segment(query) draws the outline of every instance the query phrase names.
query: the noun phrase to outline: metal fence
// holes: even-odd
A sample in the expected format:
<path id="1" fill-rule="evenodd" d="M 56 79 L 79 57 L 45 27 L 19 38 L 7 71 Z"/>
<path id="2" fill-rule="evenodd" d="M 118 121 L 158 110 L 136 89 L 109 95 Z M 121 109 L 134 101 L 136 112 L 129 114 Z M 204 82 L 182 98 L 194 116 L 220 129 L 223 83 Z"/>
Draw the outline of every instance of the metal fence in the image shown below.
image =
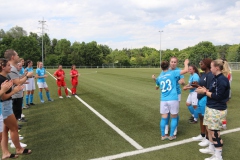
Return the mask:
<path id="1" fill-rule="evenodd" d="M 159 68 L 159 66 L 143 65 L 135 65 L 133 66 L 76 66 L 76 68 L 81 69 L 89 69 L 104 68 Z M 240 62 L 228 62 L 232 70 L 240 70 Z M 44 66 L 45 69 L 56 69 L 59 67 L 57 66 Z M 62 66 L 64 70 L 65 69 L 71 69 L 71 66 Z M 181 68 L 184 66 L 180 64 L 179 67 Z M 34 68 L 36 68 L 35 66 Z"/>

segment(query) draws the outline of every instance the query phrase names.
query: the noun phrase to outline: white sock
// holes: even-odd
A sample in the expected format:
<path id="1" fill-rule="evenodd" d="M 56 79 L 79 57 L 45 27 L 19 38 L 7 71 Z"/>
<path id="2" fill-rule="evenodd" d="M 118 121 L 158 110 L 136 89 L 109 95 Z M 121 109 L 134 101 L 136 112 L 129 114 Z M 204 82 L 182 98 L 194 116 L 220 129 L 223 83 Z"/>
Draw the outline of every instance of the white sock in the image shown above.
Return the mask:
<path id="1" fill-rule="evenodd" d="M 222 149 L 218 148 L 215 148 L 215 156 L 218 158 L 222 158 Z"/>
<path id="2" fill-rule="evenodd" d="M 169 129 L 169 125 L 165 125 L 165 134 L 168 134 Z"/>
<path id="3" fill-rule="evenodd" d="M 215 147 L 213 143 L 211 142 L 209 142 L 209 148 L 211 151 L 215 151 Z"/>

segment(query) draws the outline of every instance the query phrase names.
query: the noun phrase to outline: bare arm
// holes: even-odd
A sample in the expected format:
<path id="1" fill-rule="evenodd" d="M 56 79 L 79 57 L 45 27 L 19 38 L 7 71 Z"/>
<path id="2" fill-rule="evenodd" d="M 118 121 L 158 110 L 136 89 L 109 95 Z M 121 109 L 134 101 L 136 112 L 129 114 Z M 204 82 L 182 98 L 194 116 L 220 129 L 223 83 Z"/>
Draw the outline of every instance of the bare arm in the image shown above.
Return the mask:
<path id="1" fill-rule="evenodd" d="M 187 73 L 188 72 L 188 68 L 189 60 L 187 58 L 184 62 L 184 67 L 183 71 L 182 69 L 180 73 L 181 75 Z"/>

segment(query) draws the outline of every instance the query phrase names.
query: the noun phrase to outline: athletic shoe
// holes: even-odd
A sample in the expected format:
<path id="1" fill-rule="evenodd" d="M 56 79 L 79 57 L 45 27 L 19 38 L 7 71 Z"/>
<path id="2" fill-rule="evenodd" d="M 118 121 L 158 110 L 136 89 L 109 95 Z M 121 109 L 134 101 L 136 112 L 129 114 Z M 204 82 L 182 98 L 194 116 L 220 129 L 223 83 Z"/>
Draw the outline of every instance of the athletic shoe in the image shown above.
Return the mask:
<path id="1" fill-rule="evenodd" d="M 30 108 L 29 104 L 26 104 L 23 108 L 23 109 L 27 109 Z"/>
<path id="2" fill-rule="evenodd" d="M 209 140 L 205 138 L 201 141 L 203 142 L 198 143 L 199 146 L 205 147 L 209 145 Z"/>
<path id="3" fill-rule="evenodd" d="M 62 99 L 64 97 L 60 96 L 58 97 Z"/>
<path id="4" fill-rule="evenodd" d="M 40 100 L 42 104 L 43 102 L 44 104 L 44 100 Z"/>
<path id="5" fill-rule="evenodd" d="M 24 148 L 28 145 L 20 142 L 20 146 Z M 11 148 L 15 148 L 15 146 L 12 142 L 10 146 Z"/>
<path id="6" fill-rule="evenodd" d="M 28 121 L 23 118 L 20 119 L 18 119 L 18 122 L 26 122 Z"/>
<path id="7" fill-rule="evenodd" d="M 178 135 L 177 134 L 177 126 L 174 131 L 174 136 Z"/>
<path id="8" fill-rule="evenodd" d="M 187 120 L 194 120 L 194 117 L 193 116 L 189 116 L 191 117 Z"/>
<path id="9" fill-rule="evenodd" d="M 12 143 L 11 137 L 10 139 L 9 137 L 8 143 Z M 22 140 L 24 137 L 19 136 L 19 140 Z"/>
<path id="10" fill-rule="evenodd" d="M 207 147 L 203 149 L 199 149 L 200 152 L 206 154 L 214 154 L 214 151 L 209 149 L 209 147 Z"/>
<path id="11" fill-rule="evenodd" d="M 68 95 L 68 96 L 65 97 L 70 98 L 72 97 Z"/>
<path id="12" fill-rule="evenodd" d="M 193 120 L 189 120 L 189 123 L 192 124 L 197 124 L 197 121 Z"/>
<path id="13" fill-rule="evenodd" d="M 165 134 L 168 134 L 169 129 L 169 125 L 165 125 Z"/>
<path id="14" fill-rule="evenodd" d="M 30 105 L 36 105 L 34 103 L 30 103 Z"/>
<path id="15" fill-rule="evenodd" d="M 191 138 L 195 141 L 201 141 L 205 138 L 201 136 L 201 134 L 195 137 L 193 137 Z"/>
<path id="16" fill-rule="evenodd" d="M 168 139 L 168 136 L 164 135 L 166 136 L 162 136 L 161 139 L 162 141 Z"/>
<path id="17" fill-rule="evenodd" d="M 205 160 L 223 160 L 221 156 L 221 158 L 218 158 L 214 155 L 208 158 L 203 159 Z"/>
<path id="18" fill-rule="evenodd" d="M 48 101 L 55 101 L 52 99 L 48 99 Z"/>
<path id="19" fill-rule="evenodd" d="M 177 138 L 175 137 L 177 136 L 170 136 L 167 138 L 171 141 Z"/>
<path id="20" fill-rule="evenodd" d="M 24 118 L 26 116 L 23 114 L 21 114 L 21 118 Z"/>

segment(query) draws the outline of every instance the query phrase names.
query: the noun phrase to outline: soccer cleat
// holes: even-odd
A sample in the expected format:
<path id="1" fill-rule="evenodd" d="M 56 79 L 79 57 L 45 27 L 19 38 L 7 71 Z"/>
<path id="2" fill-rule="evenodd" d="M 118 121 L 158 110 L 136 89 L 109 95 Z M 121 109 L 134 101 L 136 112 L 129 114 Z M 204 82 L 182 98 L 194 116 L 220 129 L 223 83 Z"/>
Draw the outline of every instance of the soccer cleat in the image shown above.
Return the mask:
<path id="1" fill-rule="evenodd" d="M 207 154 L 214 154 L 214 151 L 209 149 L 209 147 L 205 147 L 207 148 L 200 149 L 198 150 L 202 153 Z"/>
<path id="2" fill-rule="evenodd" d="M 68 95 L 65 97 L 70 98 L 72 97 Z"/>
<path id="3" fill-rule="evenodd" d="M 55 101 L 52 99 L 48 99 L 48 101 Z"/>
<path id="4" fill-rule="evenodd" d="M 58 97 L 62 99 L 64 97 L 60 96 Z"/>
<path id="5" fill-rule="evenodd" d="M 171 141 L 177 138 L 175 137 L 177 136 L 170 136 L 167 138 Z"/>
<path id="6" fill-rule="evenodd" d="M 21 114 L 21 118 L 24 118 L 26 116 L 23 114 Z"/>
<path id="7" fill-rule="evenodd" d="M 166 136 L 162 136 L 161 139 L 162 141 L 168 139 L 168 136 L 164 135 Z"/>
<path id="8" fill-rule="evenodd" d="M 205 138 L 201 136 L 201 134 L 195 137 L 193 137 L 191 138 L 195 141 L 201 141 Z"/>
<path id="9" fill-rule="evenodd" d="M 205 147 L 209 145 L 209 140 L 205 138 L 199 143 L 197 144 L 200 146 Z"/>
<path id="10" fill-rule="evenodd" d="M 221 156 L 221 158 L 219 158 L 214 155 L 208 158 L 203 159 L 205 160 L 223 160 Z"/>
<path id="11" fill-rule="evenodd" d="M 193 116 L 189 116 L 191 117 L 187 120 L 194 120 L 194 117 Z"/>
<path id="12" fill-rule="evenodd" d="M 169 125 L 165 125 L 165 134 L 168 134 L 169 129 Z"/>
<path id="13" fill-rule="evenodd" d="M 178 135 L 177 134 L 177 126 L 174 131 L 174 136 Z"/>
<path id="14" fill-rule="evenodd" d="M 8 143 L 12 143 L 11 137 L 10 139 L 9 137 Z M 22 140 L 24 137 L 19 136 L 19 140 Z"/>
<path id="15" fill-rule="evenodd" d="M 30 103 L 30 105 L 36 105 L 34 103 Z"/>
<path id="16" fill-rule="evenodd" d="M 20 142 L 20 146 L 24 148 L 28 145 Z M 12 142 L 10 146 L 11 148 L 15 148 L 15 146 Z"/>
<path id="17" fill-rule="evenodd" d="M 44 100 L 40 100 L 42 104 L 43 102 L 44 104 Z"/>
<path id="18" fill-rule="evenodd" d="M 23 108 L 23 109 L 27 109 L 30 108 L 29 104 L 26 104 Z"/>
<path id="19" fill-rule="evenodd" d="M 189 123 L 192 124 L 197 124 L 197 121 L 193 120 L 189 120 Z"/>

